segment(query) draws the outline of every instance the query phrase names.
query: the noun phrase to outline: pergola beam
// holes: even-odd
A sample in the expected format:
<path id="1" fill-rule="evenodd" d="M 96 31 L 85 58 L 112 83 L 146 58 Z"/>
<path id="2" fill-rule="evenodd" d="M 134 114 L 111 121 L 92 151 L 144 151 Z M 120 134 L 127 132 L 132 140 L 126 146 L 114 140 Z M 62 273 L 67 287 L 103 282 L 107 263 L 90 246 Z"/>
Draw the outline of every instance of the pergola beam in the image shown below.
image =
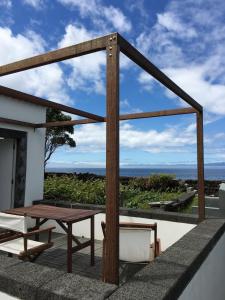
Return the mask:
<path id="1" fill-rule="evenodd" d="M 182 89 L 176 84 L 153 64 L 143 55 L 126 40 L 121 36 L 118 33 L 118 39 L 120 47 L 122 52 L 134 62 L 138 65 L 144 70 L 148 73 L 155 78 L 174 93 L 185 101 L 190 105 L 197 110 L 201 112 L 202 110 L 202 106 L 197 102 Z"/>
<path id="2" fill-rule="evenodd" d="M 198 112 L 193 108 L 183 108 L 179 109 L 166 110 L 151 112 L 139 113 L 120 115 L 119 118 L 120 121 L 127 120 L 137 119 L 146 118 L 160 117 L 165 116 L 169 116 L 185 114 L 190 114 Z M 38 128 L 46 128 L 62 126 L 72 126 L 86 124 L 102 122 L 106 122 L 106 118 L 102 118 L 105 120 L 101 121 L 97 121 L 90 119 L 85 119 L 66 121 L 51 122 L 36 124 L 35 127 Z"/>
<path id="3" fill-rule="evenodd" d="M 81 119 L 79 120 L 62 121 L 50 122 L 35 124 L 36 129 L 37 128 L 44 128 L 59 127 L 70 126 L 81 125 L 83 124 L 98 123 L 102 121 L 97 121 L 90 119 Z M 103 120 L 102 122 L 104 122 Z"/>
<path id="4" fill-rule="evenodd" d="M 65 60 L 92 53 L 106 49 L 106 44 L 109 38 L 114 36 L 117 34 L 110 34 L 108 35 L 91 40 L 67 47 L 56 50 L 29 58 L 1 66 L 0 67 L 0 76 L 2 76 L 34 68 Z"/>
<path id="5" fill-rule="evenodd" d="M 6 87 L 0 86 L 0 94 L 4 94 L 6 96 L 21 100 L 27 102 L 46 107 L 59 110 L 65 112 L 76 115 L 92 119 L 93 120 L 100 121 L 104 121 L 104 118 L 100 116 L 77 109 L 58 103 L 54 102 L 38 97 L 31 95 L 15 90 Z"/>
<path id="6" fill-rule="evenodd" d="M 151 118 L 156 117 L 169 116 L 185 114 L 189 114 L 196 113 L 196 110 L 192 108 L 183 108 L 179 109 L 165 110 L 160 111 L 150 112 L 137 113 L 121 115 L 120 118 L 120 120 L 127 120 L 145 118 Z"/>
<path id="7" fill-rule="evenodd" d="M 0 117 L 0 123 L 7 124 L 17 125 L 25 127 L 29 127 L 36 128 L 36 124 L 28 122 L 20 121 L 12 119 L 4 118 Z"/>

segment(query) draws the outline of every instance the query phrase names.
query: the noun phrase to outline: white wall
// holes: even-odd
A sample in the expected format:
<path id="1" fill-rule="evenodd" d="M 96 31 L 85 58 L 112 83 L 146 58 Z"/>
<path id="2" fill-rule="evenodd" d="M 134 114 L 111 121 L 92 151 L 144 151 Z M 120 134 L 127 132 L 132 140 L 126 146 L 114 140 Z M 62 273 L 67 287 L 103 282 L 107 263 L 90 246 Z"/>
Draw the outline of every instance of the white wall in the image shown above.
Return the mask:
<path id="1" fill-rule="evenodd" d="M 225 281 L 224 283 L 225 275 L 225 233 L 223 235 L 201 266 L 179 298 L 179 300 L 224 300 L 225 298 Z"/>
<path id="2" fill-rule="evenodd" d="M 15 125 L 4 124 L 0 124 L 0 128 L 4 128 L 27 132 L 27 162 L 26 179 L 25 202 L 25 206 L 31 205 L 33 200 L 42 199 L 43 197 L 44 171 L 44 149 L 45 133 L 45 129 L 33 129 L 33 128 Z M 0 117 L 18 120 L 27 122 L 36 123 L 41 123 L 46 121 L 46 108 L 41 106 L 30 103 L 25 102 L 1 95 L 0 96 Z"/>
<path id="3" fill-rule="evenodd" d="M 125 216 L 120 216 L 120 222 L 131 222 L 151 224 L 156 222 L 158 225 L 158 236 L 161 240 L 162 251 L 164 251 L 178 240 L 197 225 L 190 224 L 173 222 L 160 220 L 142 218 L 138 218 Z M 77 236 L 82 236 L 90 238 L 90 220 L 85 220 L 80 222 L 73 224 L 73 233 Z M 101 226 L 101 221 L 105 221 L 105 214 L 100 213 L 95 216 L 95 239 L 102 240 L 103 236 Z M 56 226 L 56 232 L 66 233 L 53 221 L 48 221 L 48 224 L 52 224 L 52 225 Z"/>

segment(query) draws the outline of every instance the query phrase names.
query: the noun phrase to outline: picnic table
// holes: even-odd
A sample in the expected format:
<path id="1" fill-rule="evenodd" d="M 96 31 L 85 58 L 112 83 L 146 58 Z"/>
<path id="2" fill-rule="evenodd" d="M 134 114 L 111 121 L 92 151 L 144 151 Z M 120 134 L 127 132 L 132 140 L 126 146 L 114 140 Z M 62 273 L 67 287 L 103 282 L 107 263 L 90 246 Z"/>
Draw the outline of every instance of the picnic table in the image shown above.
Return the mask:
<path id="1" fill-rule="evenodd" d="M 36 221 L 35 229 L 40 229 L 38 228 L 49 220 L 53 220 L 57 222 L 62 229 L 66 232 L 67 236 L 67 272 L 70 273 L 72 272 L 72 254 L 86 247 L 90 246 L 91 265 L 94 265 L 95 261 L 94 251 L 94 216 L 101 212 L 98 210 L 89 210 L 66 208 L 40 204 L 36 205 L 31 205 L 33 206 L 15 208 L 3 211 L 6 213 L 18 215 L 25 215 L 35 219 Z M 73 235 L 72 230 L 72 224 L 82 221 L 90 218 L 90 239 L 82 243 Z M 36 240 L 39 240 L 39 236 L 38 233 L 35 237 Z M 76 246 L 73 246 L 73 240 L 76 244 Z"/>

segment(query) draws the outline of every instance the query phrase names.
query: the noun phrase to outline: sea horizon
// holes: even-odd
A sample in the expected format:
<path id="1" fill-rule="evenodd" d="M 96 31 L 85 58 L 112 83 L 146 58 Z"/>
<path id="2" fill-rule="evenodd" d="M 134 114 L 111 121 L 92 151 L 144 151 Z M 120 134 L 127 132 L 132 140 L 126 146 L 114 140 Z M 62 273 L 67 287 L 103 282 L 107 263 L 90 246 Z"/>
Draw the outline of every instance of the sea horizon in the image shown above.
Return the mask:
<path id="1" fill-rule="evenodd" d="M 168 174 L 175 175 L 175 179 L 181 179 L 185 180 L 192 179 L 197 179 L 197 170 L 196 166 L 192 166 L 178 167 L 179 166 L 167 167 L 160 167 L 124 167 L 120 168 L 120 176 L 135 177 L 146 177 L 153 174 Z M 90 173 L 105 176 L 106 168 L 97 167 L 93 168 L 93 167 L 88 168 L 82 167 L 76 168 L 78 167 L 68 168 L 70 167 L 65 168 L 61 167 L 61 168 L 48 167 L 45 172 L 54 173 Z M 207 165 L 209 166 L 205 166 L 205 180 L 225 180 L 225 166 L 211 166 Z"/>

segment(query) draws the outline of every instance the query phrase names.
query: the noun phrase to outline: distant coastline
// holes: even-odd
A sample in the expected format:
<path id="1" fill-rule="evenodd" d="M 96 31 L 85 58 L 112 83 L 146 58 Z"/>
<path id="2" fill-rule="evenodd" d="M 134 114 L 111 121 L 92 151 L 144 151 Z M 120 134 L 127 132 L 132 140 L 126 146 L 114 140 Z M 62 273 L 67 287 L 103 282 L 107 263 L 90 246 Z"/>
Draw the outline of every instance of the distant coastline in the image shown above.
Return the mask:
<path id="1" fill-rule="evenodd" d="M 175 175 L 177 179 L 181 179 L 185 180 L 190 179 L 197 179 L 197 170 L 195 166 L 187 167 L 189 166 L 181 167 L 174 166 L 172 167 L 167 167 L 163 167 L 141 168 L 120 168 L 120 176 L 139 177 L 144 177 L 148 176 L 152 174 L 171 174 Z M 105 168 L 47 168 L 46 170 L 47 172 L 60 173 L 92 173 L 98 175 L 105 175 Z M 205 179 L 210 180 L 225 180 L 225 165 L 220 166 L 214 165 L 205 165 Z"/>

